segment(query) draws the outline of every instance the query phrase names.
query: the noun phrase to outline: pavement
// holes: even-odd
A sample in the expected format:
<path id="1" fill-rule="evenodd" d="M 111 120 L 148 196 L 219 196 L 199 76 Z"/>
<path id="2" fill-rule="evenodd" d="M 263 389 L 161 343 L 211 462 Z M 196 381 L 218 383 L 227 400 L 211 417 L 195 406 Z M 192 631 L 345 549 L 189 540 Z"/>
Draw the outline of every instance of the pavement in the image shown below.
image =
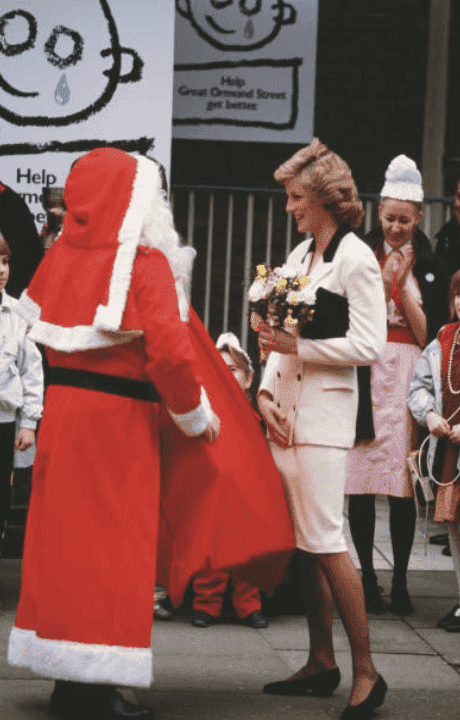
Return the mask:
<path id="1" fill-rule="evenodd" d="M 151 690 L 123 690 L 127 699 L 136 700 L 155 708 L 157 720 L 280 720 L 337 720 L 346 705 L 351 681 L 351 662 L 348 642 L 342 625 L 337 616 L 334 621 L 334 643 L 337 661 L 342 673 L 342 683 L 331 698 L 289 698 L 265 695 L 260 691 L 264 683 L 287 677 L 306 662 L 308 647 L 308 637 L 305 619 L 299 615 L 283 615 L 270 618 L 269 628 L 256 631 L 227 616 L 206 630 L 192 627 L 188 615 L 182 611 L 176 614 L 171 621 L 157 621 L 152 635 L 155 661 L 155 679 Z M 371 646 L 376 667 L 390 687 L 384 706 L 375 712 L 375 720 L 460 720 L 460 634 L 450 634 L 436 627 L 437 621 L 453 607 L 458 596 L 451 559 L 440 554 L 443 548 L 423 543 L 424 523 L 420 520 L 410 566 L 408 586 L 415 608 L 414 615 L 401 618 L 388 612 L 383 615 L 369 615 Z M 3 610 L 0 620 L 0 720 L 48 720 L 47 704 L 53 685 L 51 681 L 37 677 L 30 672 L 8 667 L 6 660 L 7 640 L 14 618 L 20 579 L 20 561 L 4 559 L 0 561 L 0 594 Z M 378 576 L 387 600 L 391 584 L 392 562 L 387 503 L 382 499 L 377 504 L 375 559 Z M 441 532 L 442 527 L 428 523 L 428 533 Z M 350 554 L 358 565 L 351 541 Z"/>

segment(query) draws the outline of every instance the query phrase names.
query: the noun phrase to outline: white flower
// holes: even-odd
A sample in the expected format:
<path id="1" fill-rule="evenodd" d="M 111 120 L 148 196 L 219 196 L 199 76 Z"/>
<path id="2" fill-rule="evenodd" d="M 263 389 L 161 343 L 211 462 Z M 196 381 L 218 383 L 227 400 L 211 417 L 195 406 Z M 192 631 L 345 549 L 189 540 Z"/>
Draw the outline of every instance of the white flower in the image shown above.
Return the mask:
<path id="1" fill-rule="evenodd" d="M 248 293 L 248 299 L 252 302 L 256 302 L 265 298 L 270 294 L 271 288 L 268 283 L 261 280 L 255 280 L 250 287 Z"/>

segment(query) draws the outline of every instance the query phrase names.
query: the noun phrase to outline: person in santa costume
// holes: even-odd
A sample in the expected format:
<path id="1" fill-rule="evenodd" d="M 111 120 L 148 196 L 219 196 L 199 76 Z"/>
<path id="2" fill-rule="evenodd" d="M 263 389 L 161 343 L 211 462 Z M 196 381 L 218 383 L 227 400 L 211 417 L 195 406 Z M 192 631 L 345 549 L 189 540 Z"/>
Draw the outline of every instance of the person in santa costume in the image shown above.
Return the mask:
<path id="1" fill-rule="evenodd" d="M 191 577 L 199 571 L 230 569 L 270 594 L 280 580 L 295 546 L 283 487 L 252 409 L 228 387 L 228 368 L 188 302 L 186 288 L 194 252 L 180 246 L 155 162 L 111 148 L 93 150 L 75 163 L 66 182 L 64 196 L 67 210 L 61 235 L 47 253 L 17 308 L 32 327 L 30 337 L 46 346 L 51 371 L 37 449 L 24 550 L 22 587 L 15 624 L 9 639 L 8 662 L 57 680 L 50 707 L 53 714 L 78 719 L 152 718 L 152 710 L 129 704 L 113 686 L 149 687 L 152 681 L 153 661 L 150 640 L 155 582 L 166 585 L 174 605 L 179 606 Z"/>
<path id="2" fill-rule="evenodd" d="M 222 613 L 226 588 L 230 583 L 232 590 L 232 604 L 237 616 L 253 628 L 262 629 L 268 626 L 268 621 L 262 613 L 261 595 L 258 589 L 249 583 L 233 577 L 226 571 L 197 574 L 193 580 L 193 591 L 194 595 L 192 603 L 193 614 L 192 619 L 192 625 L 201 628 L 209 627 Z M 249 391 L 253 382 L 254 374 L 251 359 L 233 333 L 228 332 L 220 335 L 216 343 L 216 347 L 240 389 L 245 393 L 250 404 Z"/>
<path id="3" fill-rule="evenodd" d="M 155 563 L 159 497 L 159 400 L 163 399 L 179 432 L 213 442 L 220 428 L 198 380 L 195 356 L 178 308 L 186 312 L 186 299 L 177 278 L 188 270 L 189 256 L 181 251 L 168 207 L 160 192 L 160 176 L 154 162 L 109 148 L 94 150 L 78 160 L 70 172 L 65 188 L 66 215 L 61 236 L 48 252 L 20 301 L 20 311 L 32 327 L 30 337 L 46 346 L 50 372 L 45 409 L 39 435 L 24 550 L 22 589 L 15 624 L 9 639 L 8 662 L 57 680 L 50 704 L 51 713 L 69 718 L 152 718 L 152 710 L 127 703 L 113 685 L 148 687 L 152 679 L 152 654 L 150 640 L 155 580 Z"/>

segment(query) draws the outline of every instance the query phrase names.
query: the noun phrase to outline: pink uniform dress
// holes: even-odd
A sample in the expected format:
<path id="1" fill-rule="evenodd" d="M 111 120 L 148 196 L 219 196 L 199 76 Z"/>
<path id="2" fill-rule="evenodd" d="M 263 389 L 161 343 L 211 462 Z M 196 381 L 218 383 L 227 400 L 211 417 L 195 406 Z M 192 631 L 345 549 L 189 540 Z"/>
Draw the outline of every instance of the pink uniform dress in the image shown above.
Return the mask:
<path id="1" fill-rule="evenodd" d="M 376 439 L 361 441 L 349 452 L 347 468 L 346 494 L 380 494 L 401 497 L 411 497 L 413 493 L 410 477 L 406 464 L 406 460 L 411 451 L 417 447 L 417 426 L 409 412 L 407 404 L 410 383 L 416 364 L 421 352 L 403 314 L 399 293 L 394 280 L 394 288 L 387 302 L 388 338 L 382 361 L 372 366 L 372 405 Z M 410 290 L 420 306 L 422 306 L 421 293 L 415 277 L 410 272 L 407 281 Z M 381 255 L 378 259 L 382 268 L 387 258 L 383 250 Z M 402 253 L 408 246 L 402 248 Z"/>

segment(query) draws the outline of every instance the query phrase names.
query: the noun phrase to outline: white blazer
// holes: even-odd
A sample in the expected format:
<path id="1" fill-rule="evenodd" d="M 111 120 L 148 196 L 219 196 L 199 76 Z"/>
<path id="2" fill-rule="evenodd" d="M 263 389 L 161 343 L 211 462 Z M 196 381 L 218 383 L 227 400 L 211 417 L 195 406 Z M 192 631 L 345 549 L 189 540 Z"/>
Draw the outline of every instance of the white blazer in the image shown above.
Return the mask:
<path id="1" fill-rule="evenodd" d="M 291 429 L 290 444 L 308 444 L 349 448 L 354 445 L 358 398 L 356 365 L 372 365 L 380 360 L 386 343 L 387 312 L 381 270 L 371 249 L 352 232 L 339 228 L 322 257 L 316 264 L 311 273 L 307 273 L 311 261 L 313 240 L 307 240 L 299 244 L 289 256 L 287 265 L 299 271 L 297 277 L 308 274 L 312 291 L 321 287 L 346 297 L 349 304 L 349 328 L 345 337 L 320 340 L 297 339 L 298 355 L 270 354 L 259 390 L 267 390 L 285 414 Z"/>

